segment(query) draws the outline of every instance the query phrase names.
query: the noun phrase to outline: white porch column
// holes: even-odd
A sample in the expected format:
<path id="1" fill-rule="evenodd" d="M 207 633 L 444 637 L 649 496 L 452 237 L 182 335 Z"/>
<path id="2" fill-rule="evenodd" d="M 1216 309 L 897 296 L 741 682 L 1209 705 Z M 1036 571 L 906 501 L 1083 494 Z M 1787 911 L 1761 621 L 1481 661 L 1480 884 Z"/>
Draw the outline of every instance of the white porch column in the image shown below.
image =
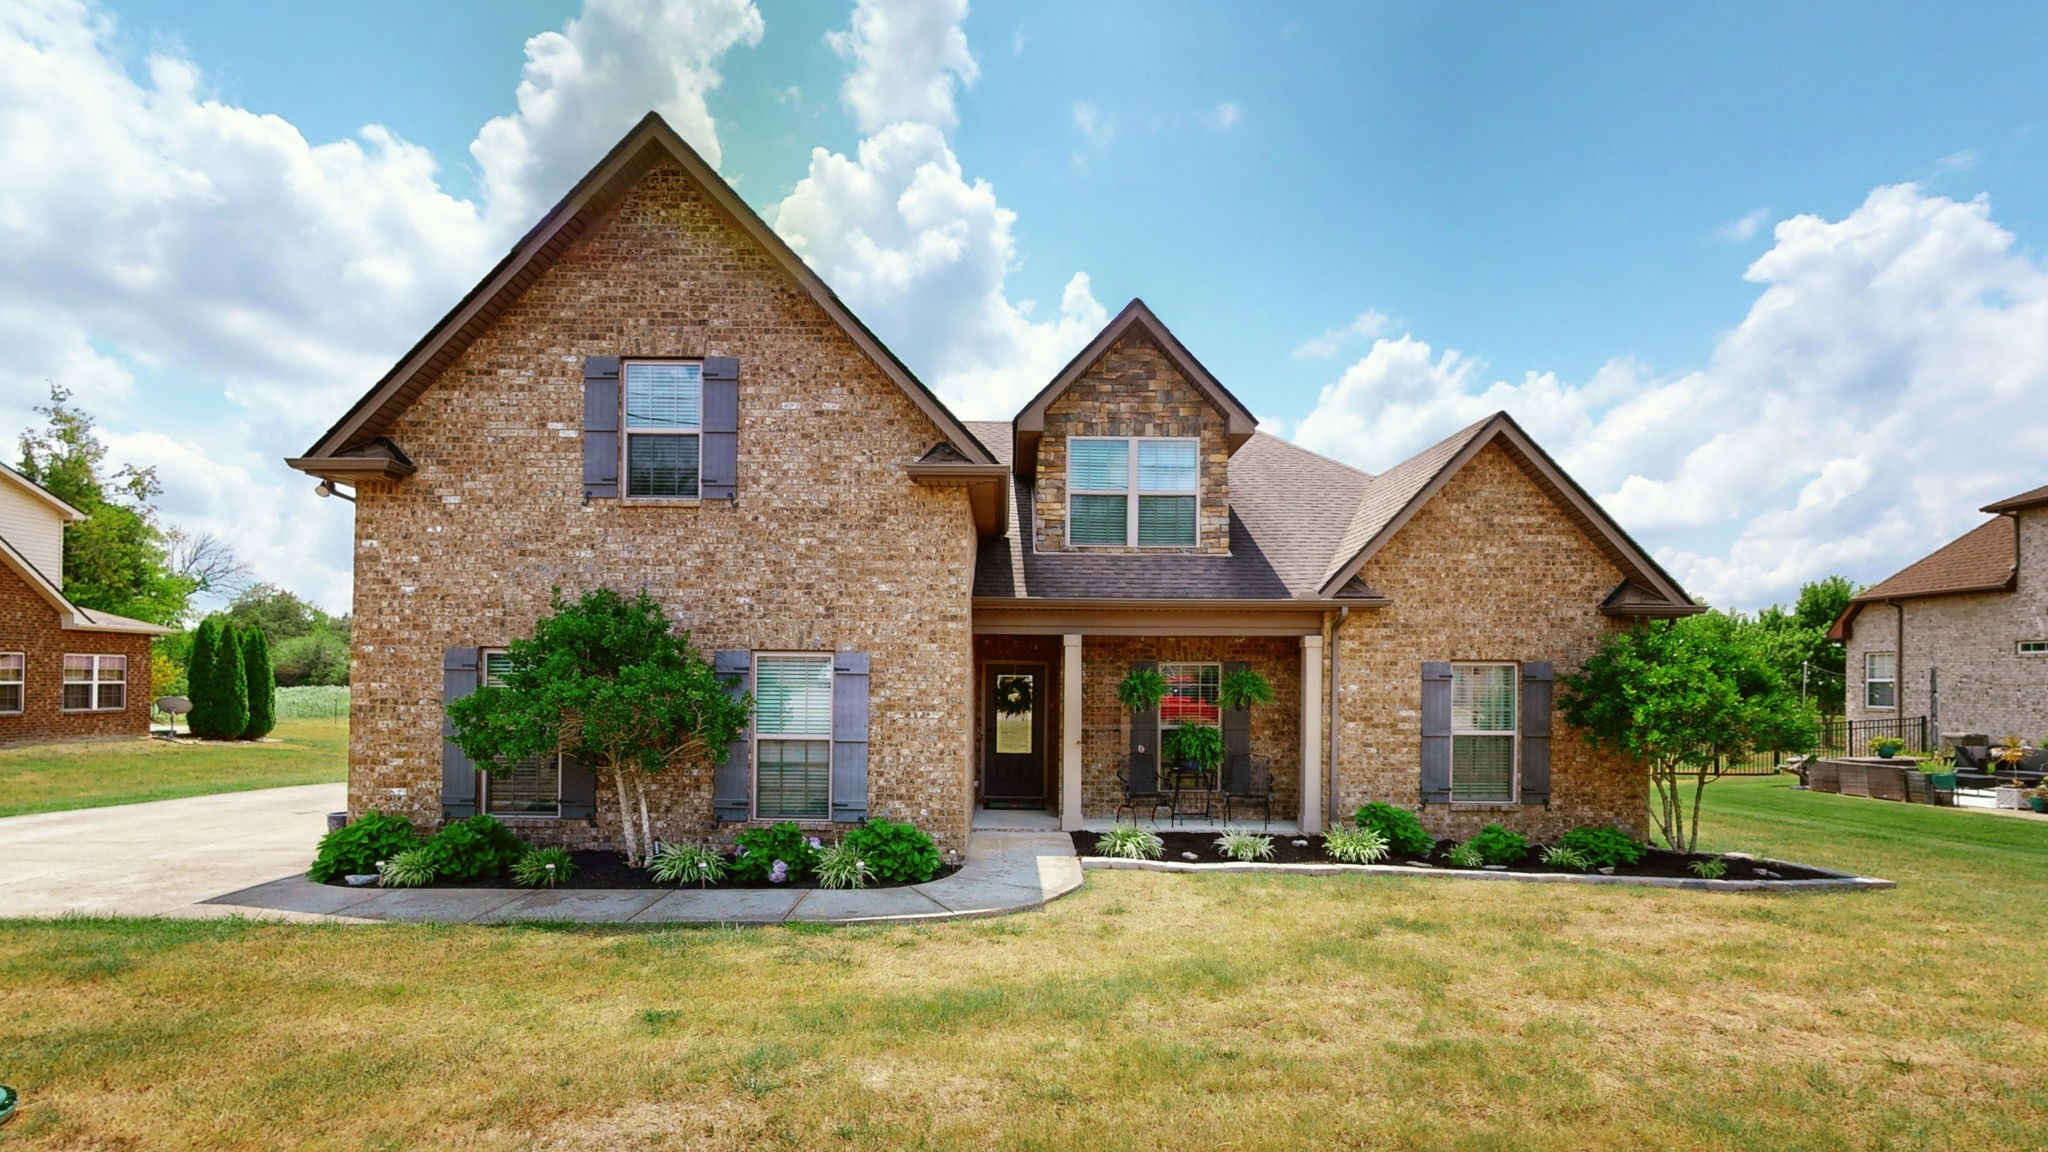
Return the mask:
<path id="1" fill-rule="evenodd" d="M 1323 761 L 1323 638 L 1319 635 L 1301 637 L 1301 764 L 1299 794 L 1301 804 L 1299 823 L 1302 834 L 1320 834 L 1323 830 L 1324 818 L 1323 783 L 1325 768 Z"/>
<path id="2" fill-rule="evenodd" d="M 1061 673 L 1060 813 L 1062 830 L 1079 831 L 1083 828 L 1082 769 L 1083 694 L 1082 689 L 1082 634 L 1064 634 Z"/>

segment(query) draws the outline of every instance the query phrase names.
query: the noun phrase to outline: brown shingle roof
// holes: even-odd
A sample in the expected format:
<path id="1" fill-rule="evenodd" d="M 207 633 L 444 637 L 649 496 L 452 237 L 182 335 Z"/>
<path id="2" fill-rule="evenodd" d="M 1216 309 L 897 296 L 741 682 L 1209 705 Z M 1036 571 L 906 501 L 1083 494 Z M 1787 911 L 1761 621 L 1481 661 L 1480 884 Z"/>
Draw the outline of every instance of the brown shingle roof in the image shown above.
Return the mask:
<path id="1" fill-rule="evenodd" d="M 2015 520 L 2001 514 L 1853 598 L 1855 602 L 1866 603 L 1894 599 L 1965 592 L 2001 590 L 2008 586 L 2014 574 Z"/>
<path id="2" fill-rule="evenodd" d="M 1981 511 L 1992 513 L 2012 512 L 2048 504 L 2048 484 L 2005 499 L 1983 507 Z"/>

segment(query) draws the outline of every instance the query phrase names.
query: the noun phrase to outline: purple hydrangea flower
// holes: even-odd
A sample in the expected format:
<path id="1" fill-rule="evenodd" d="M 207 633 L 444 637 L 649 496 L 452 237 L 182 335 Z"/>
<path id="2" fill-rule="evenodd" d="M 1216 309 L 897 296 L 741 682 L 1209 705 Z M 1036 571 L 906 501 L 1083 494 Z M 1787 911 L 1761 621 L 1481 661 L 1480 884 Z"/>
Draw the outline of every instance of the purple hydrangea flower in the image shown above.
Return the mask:
<path id="1" fill-rule="evenodd" d="M 813 836 L 808 839 L 809 846 L 815 850 L 822 850 L 822 844 L 819 837 Z"/>
<path id="2" fill-rule="evenodd" d="M 767 877 L 771 883 L 781 884 L 788 879 L 788 867 L 785 861 L 776 858 Z"/>

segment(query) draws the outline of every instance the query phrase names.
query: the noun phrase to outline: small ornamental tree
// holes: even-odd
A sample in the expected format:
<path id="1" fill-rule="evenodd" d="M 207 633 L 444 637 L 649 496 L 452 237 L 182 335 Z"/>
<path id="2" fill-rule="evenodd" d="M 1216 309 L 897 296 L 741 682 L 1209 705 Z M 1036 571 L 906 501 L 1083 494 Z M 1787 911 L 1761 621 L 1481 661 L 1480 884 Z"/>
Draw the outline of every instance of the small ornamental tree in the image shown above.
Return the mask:
<path id="1" fill-rule="evenodd" d="M 494 773 L 531 756 L 567 753 L 612 779 L 619 799 L 622 850 L 634 867 L 651 859 L 653 840 L 646 796 L 646 779 L 675 767 L 708 763 L 744 731 L 753 706 L 748 695 L 731 693 L 693 648 L 688 632 L 675 632 L 659 606 L 644 591 L 631 600 L 610 589 L 593 590 L 571 604 L 555 589 L 549 615 L 537 622 L 532 638 L 511 642 L 499 684 L 482 687 L 448 704 L 457 744 L 480 768 Z"/>
<path id="2" fill-rule="evenodd" d="M 261 629 L 251 628 L 241 633 L 241 647 L 248 705 L 248 722 L 240 735 L 243 740 L 257 740 L 269 734 L 276 725 L 276 684 L 265 633 Z"/>
<path id="3" fill-rule="evenodd" d="M 1666 623 L 1643 624 L 1608 637 L 1578 671 L 1561 679 L 1560 713 L 1593 746 L 1627 756 L 1647 769 L 1652 787 L 1651 812 L 1660 835 L 1673 850 L 1690 853 L 1695 847 L 1705 784 L 1719 775 L 1721 760 L 1758 747 L 1807 752 L 1817 743 L 1814 708 L 1800 701 L 1796 686 L 1788 685 L 1735 620 L 1719 614 L 1704 614 Z"/>

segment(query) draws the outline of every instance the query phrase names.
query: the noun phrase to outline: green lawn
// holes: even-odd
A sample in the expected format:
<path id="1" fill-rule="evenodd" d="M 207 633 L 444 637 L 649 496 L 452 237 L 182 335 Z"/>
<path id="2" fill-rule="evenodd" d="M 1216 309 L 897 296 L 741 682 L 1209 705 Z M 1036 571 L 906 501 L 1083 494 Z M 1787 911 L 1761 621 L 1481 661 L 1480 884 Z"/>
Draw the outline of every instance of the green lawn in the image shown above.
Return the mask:
<path id="1" fill-rule="evenodd" d="M 24 1115 L 5 1136 L 26 1147 L 588 1148 L 1449 1149 L 2038 1149 L 2048 1105 L 2041 989 L 2048 978 L 2048 824 L 1786 791 L 1782 780 L 1715 783 L 1708 827 L 1714 844 L 1897 878 L 1895 892 L 1771 896 L 1413 879 L 1091 873 L 1087 888 L 1036 915 L 932 926 L 825 930 L 281 925 L 72 921 L 0 924 L 0 1074 L 25 1093 Z"/>
<path id="2" fill-rule="evenodd" d="M 346 778 L 348 730 L 346 718 L 280 720 L 271 741 L 248 743 L 169 742 L 152 739 L 60 743 L 0 749 L 0 816 L 101 806 L 270 787 L 341 781 Z"/>

